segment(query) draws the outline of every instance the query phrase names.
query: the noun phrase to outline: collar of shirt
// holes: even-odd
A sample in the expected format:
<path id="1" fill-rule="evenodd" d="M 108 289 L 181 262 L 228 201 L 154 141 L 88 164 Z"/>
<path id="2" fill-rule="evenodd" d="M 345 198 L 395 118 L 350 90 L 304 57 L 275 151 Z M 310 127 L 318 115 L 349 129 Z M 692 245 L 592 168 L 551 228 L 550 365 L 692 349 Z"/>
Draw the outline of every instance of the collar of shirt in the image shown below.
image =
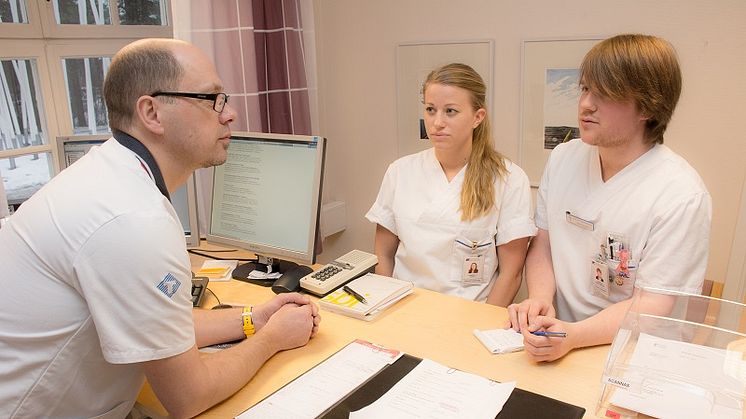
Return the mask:
<path id="1" fill-rule="evenodd" d="M 138 140 L 128 134 L 121 131 L 113 130 L 113 136 L 117 142 L 137 155 L 143 167 L 155 183 L 160 192 L 170 201 L 170 195 L 166 187 L 164 179 L 158 165 L 150 151 Z"/>

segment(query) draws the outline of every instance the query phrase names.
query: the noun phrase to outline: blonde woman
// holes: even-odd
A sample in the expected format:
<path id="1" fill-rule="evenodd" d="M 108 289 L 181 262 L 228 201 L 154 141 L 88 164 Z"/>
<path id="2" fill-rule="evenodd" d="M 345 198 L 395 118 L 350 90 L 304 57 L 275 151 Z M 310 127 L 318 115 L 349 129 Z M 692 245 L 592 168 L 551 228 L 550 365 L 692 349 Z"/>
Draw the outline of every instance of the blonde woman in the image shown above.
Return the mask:
<path id="1" fill-rule="evenodd" d="M 423 83 L 424 122 L 432 148 L 400 159 L 390 165 L 385 175 L 377 199 L 365 217 L 376 225 L 375 252 L 378 258 L 376 273 L 411 281 L 417 286 L 456 296 L 503 306 L 510 304 L 518 290 L 529 238 L 537 232 L 532 217 L 529 182 L 524 172 L 494 149 L 486 110 L 485 85 L 479 74 L 467 65 L 455 63 L 433 70 Z"/>

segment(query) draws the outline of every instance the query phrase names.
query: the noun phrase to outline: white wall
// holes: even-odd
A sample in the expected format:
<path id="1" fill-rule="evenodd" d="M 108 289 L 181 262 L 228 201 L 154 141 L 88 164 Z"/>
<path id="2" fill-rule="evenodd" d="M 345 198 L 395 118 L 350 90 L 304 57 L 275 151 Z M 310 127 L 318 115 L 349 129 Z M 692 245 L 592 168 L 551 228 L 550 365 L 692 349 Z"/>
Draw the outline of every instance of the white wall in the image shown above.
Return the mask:
<path id="1" fill-rule="evenodd" d="M 639 0 L 590 2 L 586 1 L 402 0 L 314 0 L 318 73 L 320 133 L 329 139 L 324 200 L 343 200 L 347 202 L 347 230 L 325 241 L 323 262 L 354 248 L 372 251 L 374 228 L 363 217 L 375 198 L 384 171 L 397 154 L 396 64 L 396 45 L 407 42 L 493 39 L 495 43 L 493 118 L 497 148 L 512 160 L 519 161 L 521 60 L 521 40 L 591 37 L 605 37 L 624 32 L 641 32 L 664 37 L 676 47 L 680 58 L 684 80 L 683 94 L 666 136 L 666 144 L 685 157 L 702 175 L 712 195 L 714 209 L 711 252 L 707 278 L 724 281 L 739 208 L 741 191 L 746 175 L 746 142 L 743 125 L 746 118 L 746 2 L 742 0 L 667 0 L 649 1 Z"/>

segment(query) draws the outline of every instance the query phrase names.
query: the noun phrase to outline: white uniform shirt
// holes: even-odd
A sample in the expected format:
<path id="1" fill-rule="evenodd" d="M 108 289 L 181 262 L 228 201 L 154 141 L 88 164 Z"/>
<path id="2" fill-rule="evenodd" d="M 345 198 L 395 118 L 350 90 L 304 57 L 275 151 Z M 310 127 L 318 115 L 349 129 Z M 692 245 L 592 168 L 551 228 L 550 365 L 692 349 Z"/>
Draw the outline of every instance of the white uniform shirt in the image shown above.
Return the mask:
<path id="1" fill-rule="evenodd" d="M 489 214 L 469 222 L 461 222 L 460 197 L 466 166 L 449 183 L 432 149 L 400 158 L 390 165 L 386 172 L 376 201 L 366 215 L 367 219 L 384 227 L 396 235 L 400 241 L 395 258 L 394 277 L 413 282 L 416 286 L 477 301 L 485 301 L 497 275 L 496 247 L 516 239 L 535 235 L 536 229 L 531 214 L 530 186 L 527 176 L 518 166 L 506 160 L 508 175 L 505 181 L 495 180 L 495 208 Z M 474 254 L 484 255 L 483 273 L 485 280 L 483 284 L 463 286 L 462 280 L 465 258 Z M 478 249 L 473 250 L 467 244 L 478 243 Z"/>
<path id="2" fill-rule="evenodd" d="M 569 321 L 582 320 L 617 302 L 630 298 L 635 286 L 651 286 L 694 293 L 700 293 L 707 264 L 711 215 L 711 198 L 699 175 L 685 160 L 663 145 L 657 145 L 604 183 L 602 179 L 598 149 L 577 139 L 560 145 L 551 153 L 539 189 L 536 216 L 536 226 L 549 232 L 556 287 L 555 305 L 559 319 Z M 630 281 L 619 286 L 612 282 L 608 299 L 592 293 L 591 262 L 610 233 L 626 237 L 630 245 L 631 260 L 637 263 L 636 282 Z M 584 222 L 593 223 L 593 231 L 578 225 Z M 567 217 L 575 217 L 576 223 L 569 222 Z"/>
<path id="3" fill-rule="evenodd" d="M 57 176 L 25 203 L 0 231 L 0 290 L 0 378 L 0 417 L 123 417 L 130 411 L 144 378 L 141 368 L 128 364 L 168 357 L 185 352 L 195 343 L 191 313 L 191 273 L 181 225 L 172 206 L 159 191 L 135 154 L 113 140 L 109 140 Z"/>

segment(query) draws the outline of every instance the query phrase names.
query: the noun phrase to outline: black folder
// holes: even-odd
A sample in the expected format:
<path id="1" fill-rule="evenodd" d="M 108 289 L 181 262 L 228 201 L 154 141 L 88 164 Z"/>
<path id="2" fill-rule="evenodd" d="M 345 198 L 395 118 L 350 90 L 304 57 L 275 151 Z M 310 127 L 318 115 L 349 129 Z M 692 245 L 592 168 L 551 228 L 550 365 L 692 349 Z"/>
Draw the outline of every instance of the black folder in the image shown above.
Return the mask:
<path id="1" fill-rule="evenodd" d="M 396 362 L 386 367 L 365 383 L 318 417 L 322 419 L 348 419 L 350 411 L 356 411 L 372 403 L 378 399 L 420 363 L 421 359 L 404 353 Z M 515 388 L 501 411 L 495 419 L 531 418 L 536 419 L 581 419 L 585 412 L 584 408 L 570 404 L 534 393 Z"/>

